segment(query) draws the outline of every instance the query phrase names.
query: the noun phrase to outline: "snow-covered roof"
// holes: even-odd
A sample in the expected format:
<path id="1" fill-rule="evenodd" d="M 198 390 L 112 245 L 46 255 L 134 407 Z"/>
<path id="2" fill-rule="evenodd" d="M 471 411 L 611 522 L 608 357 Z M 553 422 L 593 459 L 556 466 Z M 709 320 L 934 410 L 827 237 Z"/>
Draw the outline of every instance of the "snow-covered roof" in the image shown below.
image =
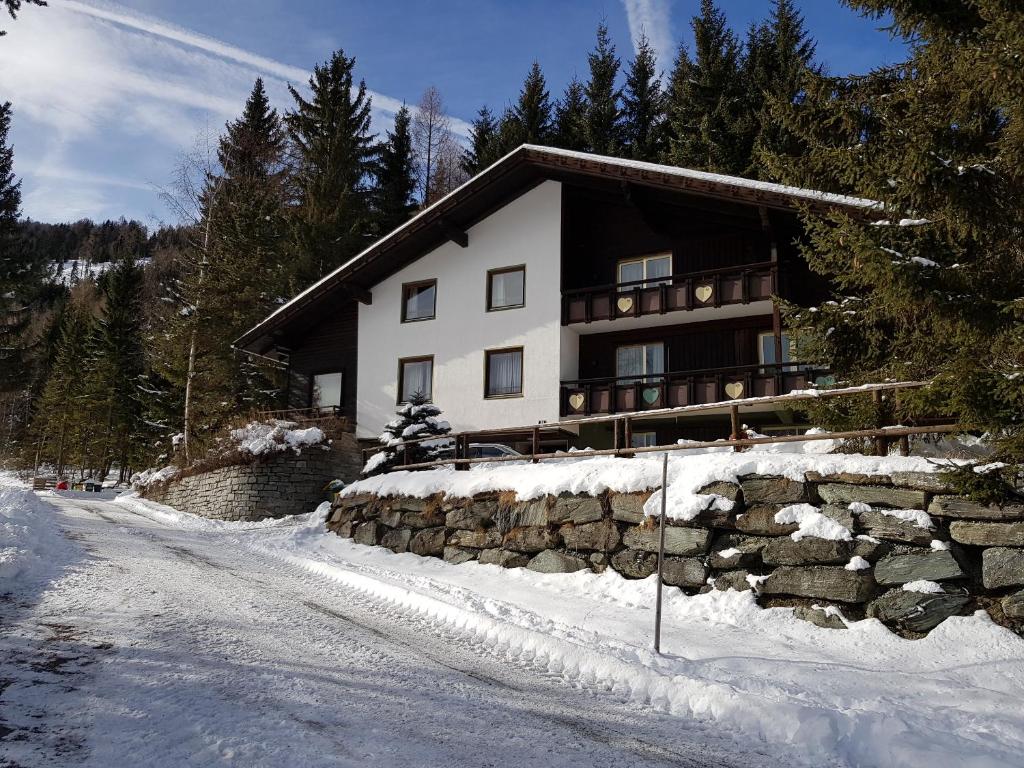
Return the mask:
<path id="1" fill-rule="evenodd" d="M 609 177 L 632 183 L 674 187 L 683 192 L 781 209 L 794 210 L 802 204 L 821 207 L 835 207 L 868 210 L 879 207 L 879 203 L 861 198 L 666 165 L 536 145 L 523 144 L 420 212 L 278 308 L 236 341 L 236 347 L 248 348 L 290 315 L 336 286 L 343 285 L 346 279 L 376 257 L 429 225 L 451 223 L 449 218 L 476 196 L 487 190 L 493 195 L 496 182 L 505 180 L 512 186 L 525 183 L 525 178 L 515 176 L 515 171 L 527 166 L 541 172 Z M 424 256 L 429 247 L 418 254 Z"/>

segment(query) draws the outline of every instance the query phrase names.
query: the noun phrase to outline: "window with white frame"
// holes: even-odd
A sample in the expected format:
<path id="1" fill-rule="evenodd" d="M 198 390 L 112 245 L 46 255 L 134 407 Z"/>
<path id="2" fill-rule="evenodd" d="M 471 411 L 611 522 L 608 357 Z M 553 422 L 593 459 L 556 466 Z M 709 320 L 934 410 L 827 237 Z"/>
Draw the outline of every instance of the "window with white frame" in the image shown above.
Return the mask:
<path id="1" fill-rule="evenodd" d="M 664 284 L 669 284 L 672 271 L 672 255 L 667 253 L 653 255 L 623 260 L 618 263 L 618 281 L 621 290 L 631 290 L 636 287 L 649 287 Z M 622 286 L 625 282 L 629 285 Z"/>
<path id="2" fill-rule="evenodd" d="M 665 348 L 662 342 L 619 346 L 616 350 L 616 377 L 628 379 L 625 383 L 635 381 L 645 381 L 647 378 L 665 373 Z"/>

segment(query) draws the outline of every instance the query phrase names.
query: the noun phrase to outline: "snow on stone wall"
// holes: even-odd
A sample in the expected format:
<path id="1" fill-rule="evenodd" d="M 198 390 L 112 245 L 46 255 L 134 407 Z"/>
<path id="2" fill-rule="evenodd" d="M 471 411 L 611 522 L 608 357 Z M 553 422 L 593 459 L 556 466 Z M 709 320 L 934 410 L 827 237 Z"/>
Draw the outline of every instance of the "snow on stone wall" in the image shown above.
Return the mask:
<path id="1" fill-rule="evenodd" d="M 825 627 L 846 628 L 845 619 L 875 617 L 902 634 L 913 637 L 926 633 L 950 616 L 985 610 L 998 622 L 1024 632 L 1024 505 L 984 506 L 954 496 L 936 473 L 896 471 L 883 475 L 807 472 L 799 479 L 774 475 L 744 475 L 733 481 L 714 481 L 696 491 L 704 506 L 694 517 L 670 519 L 666 531 L 665 583 L 692 593 L 714 589 L 754 590 L 762 606 L 794 605 L 799 616 Z M 328 528 L 359 543 L 462 563 L 470 560 L 549 573 L 612 569 L 629 578 L 647 578 L 657 570 L 658 529 L 649 513 L 651 491 L 562 492 L 524 500 L 513 492 L 483 491 L 464 498 L 438 492 L 429 497 L 360 493 L 356 487 L 336 501 L 328 518 Z M 448 473 L 453 481 L 470 473 Z"/>

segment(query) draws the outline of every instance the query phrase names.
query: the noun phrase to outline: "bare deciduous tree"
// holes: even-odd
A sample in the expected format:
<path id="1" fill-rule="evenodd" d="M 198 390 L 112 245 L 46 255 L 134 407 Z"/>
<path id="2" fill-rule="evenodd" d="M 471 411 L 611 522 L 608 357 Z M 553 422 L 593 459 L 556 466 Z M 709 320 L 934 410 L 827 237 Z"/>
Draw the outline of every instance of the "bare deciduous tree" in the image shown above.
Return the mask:
<path id="1" fill-rule="evenodd" d="M 427 206 L 446 194 L 461 182 L 463 176 L 459 166 L 461 151 L 457 140 L 451 128 L 451 121 L 445 113 L 442 98 L 436 87 L 430 86 L 424 93 L 414 115 L 412 128 L 414 149 L 416 154 L 418 183 L 422 206 Z"/>

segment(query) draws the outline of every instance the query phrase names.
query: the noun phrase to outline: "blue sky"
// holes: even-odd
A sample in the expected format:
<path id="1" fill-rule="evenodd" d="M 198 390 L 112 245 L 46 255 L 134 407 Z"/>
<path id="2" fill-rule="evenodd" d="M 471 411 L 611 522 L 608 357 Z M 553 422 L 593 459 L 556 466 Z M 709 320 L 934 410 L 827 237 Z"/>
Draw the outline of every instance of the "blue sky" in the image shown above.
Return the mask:
<path id="1" fill-rule="evenodd" d="M 2 21 L 9 34 L 0 40 L 0 97 L 14 102 L 15 171 L 23 180 L 23 215 L 42 221 L 135 217 L 150 225 L 175 220 L 158 192 L 172 182 L 174 165 L 200 134 L 212 134 L 239 112 L 256 75 L 263 76 L 278 108 L 289 106 L 285 82 L 303 85 L 309 69 L 339 47 L 357 58 L 357 71 L 375 94 L 375 129 L 383 131 L 400 102 L 416 103 L 426 86 L 437 86 L 455 123 L 470 120 L 484 102 L 498 111 L 515 96 L 532 60 L 539 59 L 555 97 L 574 74 L 586 77 L 586 53 L 593 45 L 595 26 L 603 17 L 624 61 L 633 55 L 633 39 L 645 28 L 668 71 L 676 46 L 691 39 L 689 23 L 699 0 L 373 0 L 122 0 L 51 0 L 48 8 L 25 7 L 16 22 Z M 861 18 L 835 0 L 803 0 L 799 3 L 818 44 L 818 57 L 835 73 L 859 72 L 903 57 L 903 46 L 880 30 L 880 22 Z M 768 0 L 719 0 L 734 29 L 742 30 L 768 12 Z"/>

